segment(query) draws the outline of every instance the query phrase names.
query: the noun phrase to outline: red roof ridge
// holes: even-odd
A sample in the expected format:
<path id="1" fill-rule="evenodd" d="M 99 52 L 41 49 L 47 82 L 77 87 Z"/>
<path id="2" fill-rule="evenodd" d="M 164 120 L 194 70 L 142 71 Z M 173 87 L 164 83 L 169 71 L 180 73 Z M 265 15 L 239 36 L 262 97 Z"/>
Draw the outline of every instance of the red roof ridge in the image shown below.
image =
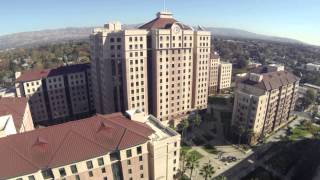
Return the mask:
<path id="1" fill-rule="evenodd" d="M 112 122 L 124 128 L 129 130 L 131 132 L 140 136 L 144 137 L 145 138 L 149 138 L 143 134 L 139 133 L 141 132 L 133 131 L 134 130 L 127 128 L 129 127 L 125 127 L 123 124 L 117 123 L 119 122 L 112 120 L 114 119 L 110 119 Z M 147 129 L 147 128 L 153 131 L 152 129 L 145 126 L 142 126 Z M 129 120 L 128 122 L 130 122 Z"/>
<path id="2" fill-rule="evenodd" d="M 9 145 L 10 149 L 19 156 L 26 161 L 31 165 L 36 168 L 39 169 L 39 166 L 38 166 L 30 160 L 17 151 L 17 150 Z"/>
<path id="3" fill-rule="evenodd" d="M 119 147 L 123 139 L 123 138 L 127 131 L 127 129 L 125 129 L 120 139 L 120 140 L 117 145 L 116 148 L 117 149 L 119 150 Z"/>

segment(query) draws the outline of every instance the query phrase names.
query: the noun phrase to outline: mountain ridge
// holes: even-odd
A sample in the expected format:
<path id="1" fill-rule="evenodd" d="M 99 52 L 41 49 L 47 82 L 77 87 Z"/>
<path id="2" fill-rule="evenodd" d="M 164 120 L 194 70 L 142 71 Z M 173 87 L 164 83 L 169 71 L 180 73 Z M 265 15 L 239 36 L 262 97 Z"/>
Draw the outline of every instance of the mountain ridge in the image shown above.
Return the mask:
<path id="1" fill-rule="evenodd" d="M 61 43 L 69 41 L 79 41 L 88 40 L 89 36 L 92 31 L 94 27 L 65 27 L 67 28 L 52 29 L 40 30 L 36 31 L 24 32 L 9 34 L 0 36 L 0 50 L 4 50 L 14 48 L 24 47 L 55 43 Z M 264 40 L 278 42 L 287 43 L 302 44 L 306 44 L 306 43 L 293 39 L 281 37 L 271 36 L 254 33 L 247 31 L 239 29 L 232 28 L 210 27 L 206 27 L 205 29 L 212 32 L 213 36 L 220 37 L 240 38 Z M 124 25 L 124 29 L 128 29 L 133 28 L 138 26 L 138 24 L 133 25 Z"/>

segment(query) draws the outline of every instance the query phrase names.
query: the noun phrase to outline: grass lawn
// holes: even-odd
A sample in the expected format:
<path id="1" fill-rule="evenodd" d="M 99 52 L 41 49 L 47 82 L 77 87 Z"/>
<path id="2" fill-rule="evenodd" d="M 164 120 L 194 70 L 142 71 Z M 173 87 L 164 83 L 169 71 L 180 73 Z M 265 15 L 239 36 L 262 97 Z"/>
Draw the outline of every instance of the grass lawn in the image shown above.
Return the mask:
<path id="1" fill-rule="evenodd" d="M 198 160 L 204 157 L 204 156 L 197 151 L 195 150 L 192 151 L 188 153 L 190 154 L 194 154 L 196 156 L 196 160 L 197 158 Z"/>
<path id="2" fill-rule="evenodd" d="M 297 127 L 292 130 L 291 131 L 292 134 L 289 136 L 289 140 L 295 140 L 305 138 L 311 135 L 309 131 L 307 130 L 302 126 L 299 126 Z"/>
<path id="3" fill-rule="evenodd" d="M 192 147 L 183 145 L 182 147 L 181 145 L 181 150 L 188 152 L 191 148 Z"/>
<path id="4" fill-rule="evenodd" d="M 218 154 L 220 151 L 215 148 L 215 147 L 211 145 L 207 145 L 202 148 L 207 152 L 211 154 Z"/>

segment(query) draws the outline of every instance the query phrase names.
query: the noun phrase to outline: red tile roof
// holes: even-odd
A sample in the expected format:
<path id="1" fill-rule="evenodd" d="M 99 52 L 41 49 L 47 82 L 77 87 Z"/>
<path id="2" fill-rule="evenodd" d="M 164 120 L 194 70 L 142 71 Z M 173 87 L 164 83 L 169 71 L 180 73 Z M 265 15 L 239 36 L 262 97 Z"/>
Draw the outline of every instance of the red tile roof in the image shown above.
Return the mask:
<path id="1" fill-rule="evenodd" d="M 79 72 L 84 71 L 90 68 L 90 64 L 88 63 L 84 63 L 86 64 L 76 64 L 65 66 L 57 67 L 57 68 L 41 70 L 33 71 L 27 71 L 23 73 L 22 74 L 21 76 L 16 79 L 17 82 L 21 82 L 28 81 L 38 80 L 52 76 L 63 75 L 63 74 Z"/>
<path id="2" fill-rule="evenodd" d="M 4 179 L 23 175 L 33 173 L 41 169 L 53 168 L 104 155 L 109 152 L 129 148 L 147 142 L 150 135 L 154 132 L 151 128 L 144 126 L 139 123 L 129 120 L 120 113 L 106 115 L 97 115 L 93 117 L 81 120 L 35 130 L 21 134 L 17 134 L 0 139 L 0 179 Z"/>
<path id="3" fill-rule="evenodd" d="M 246 79 L 242 81 L 243 83 L 258 87 L 258 88 L 263 89 L 268 91 L 271 90 L 281 88 L 279 87 L 287 85 L 293 83 L 294 83 L 300 80 L 298 77 L 291 73 L 287 71 L 274 71 L 276 72 L 262 73 L 263 77 L 261 82 L 257 82 Z"/>
<path id="4" fill-rule="evenodd" d="M 15 126 L 17 131 L 19 131 L 22 125 L 23 121 L 23 117 L 25 113 L 26 108 L 28 101 L 26 98 L 10 98 L 12 97 L 5 98 L 1 98 L 0 96 L 0 116 L 8 115 L 11 114 L 13 118 Z"/>
<path id="5" fill-rule="evenodd" d="M 171 27 L 174 23 L 178 23 L 181 27 L 181 28 L 186 30 L 190 30 L 192 29 L 188 26 L 180 23 L 176 20 L 172 18 L 159 18 L 159 17 L 139 27 L 139 29 L 145 29 L 149 30 L 154 29 L 167 29 L 171 28 Z"/>

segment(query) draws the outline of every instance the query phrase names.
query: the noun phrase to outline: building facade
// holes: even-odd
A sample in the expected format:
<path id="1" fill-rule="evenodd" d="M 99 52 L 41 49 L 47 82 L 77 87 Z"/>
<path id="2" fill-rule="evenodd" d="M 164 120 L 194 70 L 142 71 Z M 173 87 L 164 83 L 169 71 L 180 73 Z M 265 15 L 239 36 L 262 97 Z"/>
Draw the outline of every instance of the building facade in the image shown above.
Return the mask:
<path id="1" fill-rule="evenodd" d="M 209 95 L 213 95 L 218 93 L 222 91 L 231 87 L 232 69 L 232 64 L 230 63 L 220 61 L 220 57 L 217 52 L 213 52 L 211 55 L 209 66 L 209 84 L 208 91 Z"/>
<path id="2" fill-rule="evenodd" d="M 254 144 L 260 138 L 264 137 L 288 123 L 290 114 L 294 109 L 296 101 L 298 97 L 299 78 L 293 75 L 292 73 L 285 71 L 283 66 L 270 65 L 270 66 L 256 69 L 255 72 L 250 72 L 242 81 L 237 83 L 233 112 L 232 123 L 234 134 L 240 135 L 249 143 Z"/>
<path id="3" fill-rule="evenodd" d="M 120 113 L 106 115 L 97 115 L 93 117 L 81 120 L 35 130 L 29 133 L 13 135 L 5 138 L 0 139 L 1 162 L 0 163 L 0 179 L 18 180 L 41 180 L 46 179 L 69 180 L 90 179 L 94 180 L 98 179 L 107 180 L 135 180 L 137 179 L 154 180 L 158 179 L 171 180 L 176 173 L 179 166 L 180 135 L 171 129 L 164 127 L 158 127 L 161 123 L 152 116 L 140 116 L 135 113 L 127 116 L 133 120 L 131 120 Z"/>
<path id="4" fill-rule="evenodd" d="M 121 23 L 109 23 L 103 28 L 97 28 L 90 37 L 91 47 L 92 78 L 96 108 L 97 112 L 104 114 L 121 111 L 123 112 L 129 109 L 135 108 L 139 108 L 143 110 L 148 114 L 148 103 L 147 70 L 147 31 L 138 29 L 130 30 L 121 30 Z"/>
<path id="5" fill-rule="evenodd" d="M 308 71 L 320 71 L 320 65 L 318 64 L 308 63 L 305 65 L 305 69 Z"/>
<path id="6" fill-rule="evenodd" d="M 95 29 L 91 37 L 92 71 L 94 91 L 96 101 L 97 112 L 102 113 L 108 113 L 118 111 L 124 112 L 128 109 L 137 108 L 142 109 L 146 114 L 151 113 L 162 121 L 167 122 L 179 119 L 194 109 L 205 109 L 207 106 L 209 66 L 211 39 L 211 33 L 202 29 L 196 30 L 175 20 L 170 12 L 160 12 L 155 19 L 141 26 L 137 29 L 123 30 L 119 23 L 109 23 L 103 28 Z M 116 46 L 113 42 L 117 42 Z"/>
<path id="7" fill-rule="evenodd" d="M 0 138 L 3 137 L 14 134 L 21 133 L 34 130 L 34 126 L 28 102 L 29 101 L 25 98 L 8 98 L 0 97 Z"/>
<path id="8" fill-rule="evenodd" d="M 57 123 L 85 116 L 91 114 L 95 111 L 93 95 L 92 94 L 91 73 L 89 64 L 78 64 L 74 65 L 65 66 L 47 70 L 26 72 L 22 74 L 20 72 L 16 73 L 16 93 L 17 97 L 24 97 L 28 98 L 32 116 L 35 122 L 40 123 Z"/>

